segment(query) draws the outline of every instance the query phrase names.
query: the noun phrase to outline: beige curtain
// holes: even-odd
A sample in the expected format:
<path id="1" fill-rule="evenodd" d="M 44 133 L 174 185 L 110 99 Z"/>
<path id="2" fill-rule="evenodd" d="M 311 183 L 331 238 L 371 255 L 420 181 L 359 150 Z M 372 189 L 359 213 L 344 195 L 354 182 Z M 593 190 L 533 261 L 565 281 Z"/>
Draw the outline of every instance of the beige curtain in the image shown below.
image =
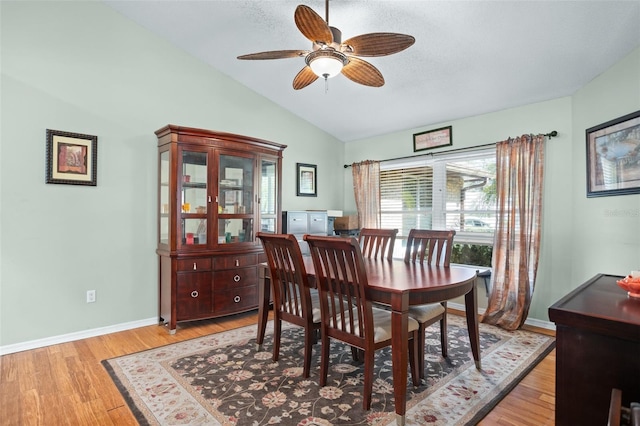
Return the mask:
<path id="1" fill-rule="evenodd" d="M 540 245 L 545 135 L 523 135 L 523 136 L 498 143 L 496 161 L 497 223 L 493 249 L 492 274 L 493 285 L 486 311 L 481 321 L 509 330 L 514 330 L 523 325 L 527 317 L 535 285 Z"/>
<path id="2" fill-rule="evenodd" d="M 380 228 L 380 186 L 379 182 L 380 174 L 380 162 L 376 161 L 364 161 L 359 163 L 352 163 L 352 170 L 354 191 L 359 223 L 359 228 Z"/>

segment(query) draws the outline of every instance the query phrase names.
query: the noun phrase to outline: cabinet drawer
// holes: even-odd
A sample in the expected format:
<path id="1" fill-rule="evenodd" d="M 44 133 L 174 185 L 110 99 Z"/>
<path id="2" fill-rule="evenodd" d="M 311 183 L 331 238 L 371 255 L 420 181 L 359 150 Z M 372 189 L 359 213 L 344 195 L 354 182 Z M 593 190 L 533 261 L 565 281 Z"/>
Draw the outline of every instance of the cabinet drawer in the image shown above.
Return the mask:
<path id="1" fill-rule="evenodd" d="M 195 258 L 191 259 L 181 259 L 177 261 L 177 271 L 207 271 L 211 270 L 211 258 Z"/>
<path id="2" fill-rule="evenodd" d="M 213 281 L 215 290 L 222 290 L 230 288 L 241 287 L 250 285 L 255 286 L 257 283 L 257 266 L 234 269 L 214 272 L 214 276 Z"/>
<path id="3" fill-rule="evenodd" d="M 230 289 L 222 291 L 215 291 L 213 297 L 214 311 L 216 315 L 239 312 L 256 308 L 258 304 L 258 292 L 256 286 L 250 286 L 246 287 L 239 287 L 234 289 Z"/>
<path id="4" fill-rule="evenodd" d="M 210 316 L 212 311 L 212 297 L 211 272 L 197 272 L 195 273 L 179 273 L 177 279 L 176 314 L 178 321 L 200 318 Z"/>
<path id="5" fill-rule="evenodd" d="M 214 257 L 214 270 L 221 270 L 232 269 L 240 267 L 252 266 L 257 264 L 257 254 L 241 254 L 243 255 L 227 256 Z"/>
<path id="6" fill-rule="evenodd" d="M 309 213 L 309 226 L 308 233 L 312 234 L 316 234 L 327 235 L 327 217 L 326 213 Z"/>
<path id="7" fill-rule="evenodd" d="M 307 233 L 308 225 L 308 220 L 306 212 L 289 212 L 287 215 L 287 233 L 295 234 L 300 233 L 300 234 Z"/>

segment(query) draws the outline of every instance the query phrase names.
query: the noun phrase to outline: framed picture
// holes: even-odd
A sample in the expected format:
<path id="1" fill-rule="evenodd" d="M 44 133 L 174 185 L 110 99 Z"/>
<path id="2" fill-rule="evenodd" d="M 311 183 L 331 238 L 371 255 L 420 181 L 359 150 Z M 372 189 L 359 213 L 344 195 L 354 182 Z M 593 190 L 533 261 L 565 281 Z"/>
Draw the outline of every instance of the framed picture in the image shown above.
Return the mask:
<path id="1" fill-rule="evenodd" d="M 611 196 L 616 195 L 636 194 L 640 193 L 640 110 L 593 127 L 586 130 L 587 170 L 587 197 Z"/>
<path id="2" fill-rule="evenodd" d="M 97 182 L 97 136 L 86 135 L 82 134 L 47 129 L 46 154 L 46 183 L 57 184 L 66 184 L 96 186 Z"/>
<path id="3" fill-rule="evenodd" d="M 444 146 L 452 146 L 452 126 L 449 126 L 419 133 L 413 135 L 414 152 L 431 149 Z"/>
<path id="4" fill-rule="evenodd" d="M 296 196 L 317 196 L 317 165 L 298 163 L 296 165 L 296 185 L 297 189 Z"/>

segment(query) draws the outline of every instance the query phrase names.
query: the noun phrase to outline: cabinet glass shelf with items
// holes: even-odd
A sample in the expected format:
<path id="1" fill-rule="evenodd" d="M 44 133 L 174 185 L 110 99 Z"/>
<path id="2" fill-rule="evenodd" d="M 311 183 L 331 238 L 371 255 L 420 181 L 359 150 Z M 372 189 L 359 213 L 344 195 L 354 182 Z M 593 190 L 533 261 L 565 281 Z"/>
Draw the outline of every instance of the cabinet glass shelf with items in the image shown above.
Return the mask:
<path id="1" fill-rule="evenodd" d="M 254 243 L 253 226 L 253 218 L 235 218 L 233 219 L 219 219 L 219 223 L 218 227 L 219 231 L 218 238 L 218 244 L 243 243 Z"/>
<path id="2" fill-rule="evenodd" d="M 194 151 L 182 149 L 181 175 L 179 178 L 181 202 L 180 206 L 181 220 L 181 245 L 188 247 L 198 246 L 207 247 L 207 206 L 210 199 L 208 181 L 208 162 L 209 155 L 208 150 Z"/>
<path id="3" fill-rule="evenodd" d="M 254 227 L 254 203 L 255 199 L 254 180 L 255 158 L 221 154 L 219 158 L 219 182 L 217 242 L 219 244 L 255 243 L 253 227 Z"/>

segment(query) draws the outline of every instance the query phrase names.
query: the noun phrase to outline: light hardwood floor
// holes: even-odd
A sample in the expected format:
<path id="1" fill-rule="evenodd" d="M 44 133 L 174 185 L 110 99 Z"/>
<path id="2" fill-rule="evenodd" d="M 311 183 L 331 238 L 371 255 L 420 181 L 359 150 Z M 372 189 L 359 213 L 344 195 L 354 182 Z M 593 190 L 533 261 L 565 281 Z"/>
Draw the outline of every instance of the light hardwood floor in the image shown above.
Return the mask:
<path id="1" fill-rule="evenodd" d="M 8 355 L 0 356 L 0 425 L 133 425 L 137 424 L 120 393 L 101 364 L 102 360 L 140 351 L 242 326 L 256 324 L 258 315 L 254 312 L 220 319 L 181 324 L 176 335 L 169 335 L 164 327 L 154 325 Z M 555 349 L 503 399 L 479 424 L 484 425 L 526 425 L 537 426 L 554 424 L 555 385 Z"/>

